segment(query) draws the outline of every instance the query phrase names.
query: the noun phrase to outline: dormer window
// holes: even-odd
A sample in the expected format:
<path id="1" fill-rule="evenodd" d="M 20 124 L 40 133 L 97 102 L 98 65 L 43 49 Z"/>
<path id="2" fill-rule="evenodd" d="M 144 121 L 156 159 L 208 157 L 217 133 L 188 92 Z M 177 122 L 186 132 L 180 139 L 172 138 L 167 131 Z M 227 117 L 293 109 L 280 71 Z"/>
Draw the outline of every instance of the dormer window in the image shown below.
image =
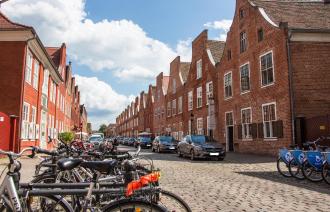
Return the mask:
<path id="1" fill-rule="evenodd" d="M 247 35 L 245 31 L 244 31 L 240 33 L 240 53 L 242 53 L 246 51 L 247 49 Z"/>
<path id="2" fill-rule="evenodd" d="M 202 76 L 202 60 L 200 60 L 202 59 L 198 60 L 196 64 L 197 68 L 197 79 L 200 79 Z"/>
<path id="3" fill-rule="evenodd" d="M 228 61 L 231 60 L 231 56 L 232 58 L 231 54 L 231 50 L 228 50 L 227 53 L 227 57 Z"/>

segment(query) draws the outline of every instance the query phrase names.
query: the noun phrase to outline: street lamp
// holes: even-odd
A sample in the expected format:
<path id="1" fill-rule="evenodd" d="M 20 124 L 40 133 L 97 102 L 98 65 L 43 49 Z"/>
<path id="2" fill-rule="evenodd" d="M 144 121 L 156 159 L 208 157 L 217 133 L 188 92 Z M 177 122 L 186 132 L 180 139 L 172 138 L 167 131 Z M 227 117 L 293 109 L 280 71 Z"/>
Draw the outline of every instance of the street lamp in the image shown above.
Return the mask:
<path id="1" fill-rule="evenodd" d="M 193 134 L 194 134 L 193 131 L 193 127 L 194 115 L 192 112 L 190 115 L 191 126 L 190 127 L 190 133 Z"/>

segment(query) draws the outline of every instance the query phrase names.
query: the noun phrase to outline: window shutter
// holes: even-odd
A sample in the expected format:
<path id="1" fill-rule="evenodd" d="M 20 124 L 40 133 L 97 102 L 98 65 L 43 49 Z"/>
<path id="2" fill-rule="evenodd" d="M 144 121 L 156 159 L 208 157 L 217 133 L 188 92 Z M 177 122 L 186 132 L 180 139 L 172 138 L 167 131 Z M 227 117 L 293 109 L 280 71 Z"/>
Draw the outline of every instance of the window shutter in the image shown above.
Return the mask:
<path id="1" fill-rule="evenodd" d="M 274 137 L 281 138 L 283 138 L 283 121 L 281 120 L 276 121 L 272 122 L 273 128 Z"/>
<path id="2" fill-rule="evenodd" d="M 238 139 L 242 139 L 242 125 L 237 125 L 237 129 Z"/>
<path id="3" fill-rule="evenodd" d="M 258 130 L 258 138 L 264 138 L 263 127 L 263 123 L 258 123 L 258 128 L 257 126 Z"/>
<path id="4" fill-rule="evenodd" d="M 258 127 L 257 123 L 253 123 L 252 125 L 251 123 L 251 134 L 253 139 L 258 137 Z"/>

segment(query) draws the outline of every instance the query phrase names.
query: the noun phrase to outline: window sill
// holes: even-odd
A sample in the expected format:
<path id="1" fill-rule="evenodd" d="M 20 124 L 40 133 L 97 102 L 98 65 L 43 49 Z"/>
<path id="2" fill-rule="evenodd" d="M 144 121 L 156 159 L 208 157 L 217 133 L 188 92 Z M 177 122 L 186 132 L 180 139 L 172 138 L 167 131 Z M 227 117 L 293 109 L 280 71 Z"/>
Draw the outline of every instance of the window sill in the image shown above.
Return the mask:
<path id="1" fill-rule="evenodd" d="M 228 101 L 232 99 L 234 97 L 232 96 L 230 97 L 228 97 L 223 100 Z"/>
<path id="2" fill-rule="evenodd" d="M 275 137 L 271 138 L 265 138 L 262 140 L 267 141 L 277 141 L 279 139 Z"/>
<path id="3" fill-rule="evenodd" d="M 274 83 L 271 83 L 267 85 L 262 85 L 261 88 L 266 88 L 274 85 L 276 83 L 272 82 Z"/>
<path id="4" fill-rule="evenodd" d="M 250 93 L 250 90 L 242 92 L 239 94 L 242 95 Z"/>
<path id="5" fill-rule="evenodd" d="M 245 138 L 241 139 L 243 142 L 248 141 L 253 141 L 253 138 Z"/>

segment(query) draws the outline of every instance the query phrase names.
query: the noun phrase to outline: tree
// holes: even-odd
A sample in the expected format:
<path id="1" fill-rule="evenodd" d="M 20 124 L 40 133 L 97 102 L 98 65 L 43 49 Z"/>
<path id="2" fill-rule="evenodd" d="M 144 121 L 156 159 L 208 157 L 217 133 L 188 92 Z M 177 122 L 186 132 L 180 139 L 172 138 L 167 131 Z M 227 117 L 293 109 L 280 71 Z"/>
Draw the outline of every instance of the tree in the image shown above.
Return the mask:
<path id="1" fill-rule="evenodd" d="M 73 142 L 74 137 L 74 133 L 72 132 L 64 132 L 59 134 L 59 139 L 67 144 L 69 144 L 72 140 Z"/>
<path id="2" fill-rule="evenodd" d="M 98 131 L 101 133 L 105 133 L 106 131 L 107 125 L 103 124 L 101 125 L 100 126 L 100 127 Z"/>

